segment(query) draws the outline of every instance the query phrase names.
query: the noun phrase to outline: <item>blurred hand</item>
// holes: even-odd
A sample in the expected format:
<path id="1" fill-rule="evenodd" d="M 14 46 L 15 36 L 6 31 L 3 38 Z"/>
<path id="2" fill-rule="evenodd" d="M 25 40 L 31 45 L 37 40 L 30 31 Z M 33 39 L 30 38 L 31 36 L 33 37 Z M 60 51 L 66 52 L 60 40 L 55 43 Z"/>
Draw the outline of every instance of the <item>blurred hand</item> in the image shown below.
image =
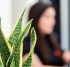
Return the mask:
<path id="1" fill-rule="evenodd" d="M 66 51 L 65 53 L 64 51 L 63 58 L 64 62 L 65 60 L 65 63 L 68 63 L 70 60 L 70 52 Z"/>

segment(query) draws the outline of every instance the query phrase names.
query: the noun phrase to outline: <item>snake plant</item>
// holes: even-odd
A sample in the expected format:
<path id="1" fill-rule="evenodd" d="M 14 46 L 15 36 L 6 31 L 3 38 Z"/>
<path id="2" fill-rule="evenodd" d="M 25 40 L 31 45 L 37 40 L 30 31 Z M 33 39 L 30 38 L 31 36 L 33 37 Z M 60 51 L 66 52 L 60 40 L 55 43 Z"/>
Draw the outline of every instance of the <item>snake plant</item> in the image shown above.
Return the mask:
<path id="1" fill-rule="evenodd" d="M 25 10 L 24 10 L 22 14 L 19 18 L 11 33 L 10 37 L 7 39 L 4 34 L 2 30 L 1 24 L 1 20 L 0 23 L 0 67 L 32 67 L 32 58 L 34 50 L 34 49 L 36 42 L 37 39 L 35 30 L 33 27 L 32 30 L 31 27 L 32 19 L 28 22 L 23 30 L 22 29 L 22 21 Z M 24 63 L 22 59 L 23 57 L 23 46 L 24 48 L 23 42 L 24 40 L 28 34 L 29 32 L 31 28 L 31 34 L 30 32 L 31 45 L 31 49 L 28 55 L 24 61 Z"/>

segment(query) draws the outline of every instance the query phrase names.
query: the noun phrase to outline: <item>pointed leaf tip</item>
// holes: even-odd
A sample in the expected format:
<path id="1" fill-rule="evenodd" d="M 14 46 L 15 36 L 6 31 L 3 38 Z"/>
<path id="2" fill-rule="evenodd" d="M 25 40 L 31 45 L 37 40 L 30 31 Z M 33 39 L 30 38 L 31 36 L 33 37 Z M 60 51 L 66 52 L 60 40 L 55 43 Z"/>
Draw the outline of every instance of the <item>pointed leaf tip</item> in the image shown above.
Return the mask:
<path id="1" fill-rule="evenodd" d="M 30 21 L 32 22 L 33 21 L 33 17 Z"/>
<path id="2" fill-rule="evenodd" d="M 32 24 L 33 19 L 31 19 L 28 24 Z"/>
<path id="3" fill-rule="evenodd" d="M 36 35 L 36 32 L 34 28 L 35 27 L 32 27 L 31 31 L 31 35 L 33 31 Z"/>
<path id="4" fill-rule="evenodd" d="M 35 30 L 33 26 L 32 28 L 32 31 Z"/>
<path id="5" fill-rule="evenodd" d="M 23 11 L 22 16 L 23 16 L 26 10 L 26 7 Z"/>

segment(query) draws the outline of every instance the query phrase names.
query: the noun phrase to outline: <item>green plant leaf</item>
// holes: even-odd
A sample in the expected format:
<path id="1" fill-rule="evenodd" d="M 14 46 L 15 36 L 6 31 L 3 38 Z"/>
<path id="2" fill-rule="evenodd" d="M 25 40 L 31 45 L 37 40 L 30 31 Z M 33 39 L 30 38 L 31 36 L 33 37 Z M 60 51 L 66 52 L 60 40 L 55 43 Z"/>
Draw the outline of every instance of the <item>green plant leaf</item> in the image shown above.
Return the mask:
<path id="1" fill-rule="evenodd" d="M 1 29 L 1 22 L 0 25 L 0 53 L 1 57 L 4 67 L 6 67 L 6 63 L 8 59 L 8 58 L 10 55 L 11 51 L 11 47 L 4 35 L 4 34 Z"/>
<path id="2" fill-rule="evenodd" d="M 11 53 L 7 61 L 7 63 L 6 63 L 6 67 L 10 67 L 10 65 L 11 65 L 11 67 L 13 66 L 11 64 L 13 64 L 13 47 L 11 48 Z M 14 46 L 14 45 L 13 45 Z"/>
<path id="3" fill-rule="evenodd" d="M 15 62 L 13 58 L 14 58 L 13 55 L 13 53 L 12 53 L 9 58 L 7 62 L 7 67 L 15 67 Z M 20 60 L 19 65 L 20 63 L 19 67 L 22 67 L 22 59 L 23 53 L 22 55 L 23 51 L 23 41 L 21 42 L 20 53 L 20 58 L 19 62 Z"/>
<path id="4" fill-rule="evenodd" d="M 23 50 L 21 48 L 24 46 L 22 45 L 21 44 L 21 43 L 27 35 L 31 27 L 32 20 L 31 19 L 25 27 L 22 33 L 20 33 L 20 35 L 17 40 L 14 40 L 13 51 L 13 52 L 9 59 L 7 64 L 11 62 L 10 59 L 12 60 L 12 57 L 14 57 L 15 65 L 15 67 L 21 67 L 22 65 L 22 56 Z"/>
<path id="5" fill-rule="evenodd" d="M 17 40 L 21 32 L 22 28 L 22 22 L 23 16 L 25 12 L 25 9 L 22 14 L 19 18 L 15 26 L 14 27 L 13 32 L 12 30 L 11 34 L 9 38 L 9 42 L 11 45 L 11 47 L 14 43 L 14 40 Z"/>
<path id="6" fill-rule="evenodd" d="M 14 27 L 14 28 L 9 38 L 9 40 L 8 40 L 12 47 L 14 47 L 12 45 L 14 44 L 14 40 L 17 41 L 22 29 L 22 22 L 23 16 L 25 12 L 25 9 L 22 14 L 19 18 L 18 21 Z M 14 53 L 12 53 L 8 59 L 7 64 L 6 62 L 7 67 L 9 67 L 11 63 L 13 56 L 12 54 Z"/>
<path id="7" fill-rule="evenodd" d="M 26 61 L 23 63 L 23 67 L 32 67 L 32 54 L 29 54 L 27 57 Z"/>
<path id="8" fill-rule="evenodd" d="M 25 60 L 23 64 L 23 67 L 32 67 L 32 57 L 34 50 L 34 48 L 36 44 L 37 36 L 36 38 L 36 33 L 34 28 L 32 28 L 31 33 L 31 48 L 30 52 Z"/>
<path id="9" fill-rule="evenodd" d="M 22 63 L 23 59 L 22 60 L 23 54 L 23 40 L 21 41 L 20 52 L 20 56 L 19 65 L 20 63 L 19 67 L 22 67 Z"/>
<path id="10" fill-rule="evenodd" d="M 1 57 L 1 54 L 0 56 L 0 67 L 4 67 L 3 64 Z"/>
<path id="11" fill-rule="evenodd" d="M 2 67 L 2 64 L 0 60 L 0 67 Z"/>
<path id="12" fill-rule="evenodd" d="M 0 67 L 2 67 L 2 63 L 0 61 Z"/>
<path id="13" fill-rule="evenodd" d="M 10 67 L 15 67 L 15 62 L 13 57 Z"/>
<path id="14" fill-rule="evenodd" d="M 17 42 L 15 42 L 14 53 L 15 65 L 17 67 L 19 67 L 19 65 L 22 66 L 18 63 L 20 63 L 20 53 L 21 41 L 24 40 L 24 39 L 27 35 L 31 27 L 32 20 L 31 20 L 27 23 L 26 27 L 25 27 L 23 32 L 21 33 Z"/>

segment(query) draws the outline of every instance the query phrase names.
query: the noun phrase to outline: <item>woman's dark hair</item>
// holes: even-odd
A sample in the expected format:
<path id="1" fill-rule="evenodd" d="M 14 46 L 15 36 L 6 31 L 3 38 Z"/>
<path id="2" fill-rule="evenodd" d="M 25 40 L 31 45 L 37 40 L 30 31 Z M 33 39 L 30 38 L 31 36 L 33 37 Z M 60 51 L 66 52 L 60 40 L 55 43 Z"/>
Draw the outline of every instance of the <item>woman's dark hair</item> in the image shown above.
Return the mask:
<path id="1" fill-rule="evenodd" d="M 53 50 L 54 49 L 54 50 L 59 50 L 60 52 L 61 53 L 61 48 L 59 47 L 59 43 L 57 42 L 57 38 L 55 38 L 55 35 L 47 35 L 47 36 L 41 37 L 39 36 L 41 34 L 39 33 L 40 32 L 38 28 L 38 22 L 42 14 L 43 14 L 44 11 L 50 7 L 52 7 L 55 8 L 54 6 L 50 0 L 41 0 L 30 8 L 30 11 L 29 11 L 29 18 L 28 18 L 29 21 L 31 19 L 33 18 L 32 27 L 31 28 L 34 27 L 36 31 L 37 34 L 37 42 L 35 47 L 35 52 L 39 57 L 41 59 L 44 64 L 47 64 L 48 63 L 48 64 L 51 64 L 51 63 L 53 64 L 56 63 L 56 65 L 59 65 L 59 63 L 56 63 L 56 61 L 57 59 L 53 60 L 54 61 L 54 63 L 53 62 L 50 62 L 53 58 L 48 58 L 51 59 L 51 60 L 49 60 L 49 62 L 47 61 L 47 57 L 52 56 L 53 57 L 50 52 L 50 50 Z M 24 47 L 25 47 L 23 51 L 24 51 L 24 55 L 25 53 L 29 52 L 30 49 L 28 49 L 29 48 L 29 45 L 28 45 L 30 41 L 30 35 L 29 34 L 24 44 Z M 49 50 L 48 46 L 50 46 L 50 50 Z M 61 57 L 61 54 L 60 54 L 60 57 Z M 26 50 L 25 48 L 27 48 Z M 51 54 L 49 55 L 49 53 Z M 49 44 L 49 45 L 46 44 Z M 61 61 L 61 58 L 60 61 Z M 60 63 L 61 64 L 61 62 Z"/>
<path id="2" fill-rule="evenodd" d="M 37 38 L 41 38 L 38 36 L 40 35 L 40 31 L 38 27 L 38 22 L 40 18 L 44 11 L 50 7 L 54 8 L 55 10 L 55 7 L 51 1 L 49 0 L 39 0 L 39 2 L 32 6 L 29 12 L 29 20 L 33 18 L 32 27 L 30 28 L 34 27 L 36 31 L 37 35 Z M 51 34 L 53 35 L 48 35 L 44 36 L 48 39 L 49 39 L 49 36 L 54 42 L 54 40 L 58 40 L 57 37 L 54 36 L 58 36 L 54 34 L 56 33 Z M 56 49 L 60 48 L 58 47 L 57 45 Z"/>
<path id="3" fill-rule="evenodd" d="M 39 2 L 32 6 L 29 12 L 29 19 L 28 20 L 32 19 L 33 17 L 33 21 L 32 26 L 33 27 L 37 30 L 38 30 L 37 24 L 38 26 L 38 21 L 42 14 L 47 8 L 52 7 L 54 8 L 54 6 L 50 0 L 39 0 Z"/>

